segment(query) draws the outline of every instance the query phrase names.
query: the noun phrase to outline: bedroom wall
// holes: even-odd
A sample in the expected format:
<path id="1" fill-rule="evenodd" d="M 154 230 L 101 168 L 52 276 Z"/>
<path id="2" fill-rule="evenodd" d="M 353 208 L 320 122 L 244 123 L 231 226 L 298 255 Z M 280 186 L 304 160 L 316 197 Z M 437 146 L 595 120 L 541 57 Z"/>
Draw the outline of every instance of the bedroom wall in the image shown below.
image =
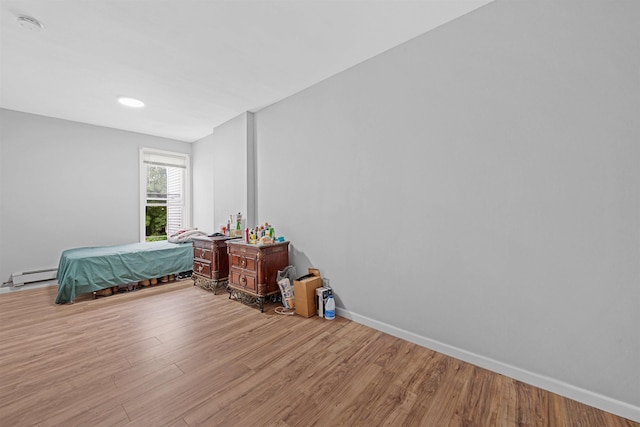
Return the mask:
<path id="1" fill-rule="evenodd" d="M 2 203 L 0 214 L 0 226 L 3 231 L 0 243 L 0 279 L 5 283 L 13 272 L 41 268 L 55 268 L 64 249 L 84 246 L 122 244 L 139 241 L 139 150 L 141 146 L 190 154 L 191 144 L 183 142 L 8 110 L 0 109 L 1 128 L 0 133 L 0 196 Z"/>
<path id="2" fill-rule="evenodd" d="M 219 231 L 220 224 L 227 222 L 229 215 L 241 212 L 244 218 L 249 218 L 250 223 L 254 221 L 255 197 L 252 190 L 253 184 L 252 174 L 256 167 L 249 168 L 254 144 L 252 130 L 253 114 L 246 112 L 215 128 L 214 134 L 193 143 L 194 163 L 194 208 L 196 225 L 206 231 Z"/>
<path id="3" fill-rule="evenodd" d="M 210 234 L 214 231 L 214 199 L 213 194 L 214 168 L 212 167 L 214 156 L 214 142 L 213 133 L 197 141 L 192 144 L 192 167 L 193 181 L 192 186 L 193 192 L 192 196 L 193 206 L 193 226 Z"/>
<path id="4" fill-rule="evenodd" d="M 340 314 L 447 353 L 624 416 L 640 419 L 640 309 L 640 144 L 639 30 L 640 2 L 519 2 L 497 1 L 256 113 L 258 198 L 259 215 L 270 220 L 292 243 L 293 259 L 301 272 L 310 264 L 321 269 L 336 292 Z"/>

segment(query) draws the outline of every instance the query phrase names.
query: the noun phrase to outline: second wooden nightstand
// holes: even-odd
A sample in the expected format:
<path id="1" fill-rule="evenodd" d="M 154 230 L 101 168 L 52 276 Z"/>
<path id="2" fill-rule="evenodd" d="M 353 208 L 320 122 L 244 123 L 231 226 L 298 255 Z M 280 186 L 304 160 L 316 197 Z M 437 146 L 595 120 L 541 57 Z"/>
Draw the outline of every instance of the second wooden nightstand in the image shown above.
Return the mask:
<path id="1" fill-rule="evenodd" d="M 276 280 L 278 270 L 282 270 L 289 265 L 288 250 L 289 242 L 261 245 L 247 244 L 242 241 L 230 241 L 227 245 L 229 257 L 229 280 L 228 287 L 230 296 L 245 303 L 255 303 L 264 312 L 264 302 L 267 297 L 278 298 L 279 288 Z"/>

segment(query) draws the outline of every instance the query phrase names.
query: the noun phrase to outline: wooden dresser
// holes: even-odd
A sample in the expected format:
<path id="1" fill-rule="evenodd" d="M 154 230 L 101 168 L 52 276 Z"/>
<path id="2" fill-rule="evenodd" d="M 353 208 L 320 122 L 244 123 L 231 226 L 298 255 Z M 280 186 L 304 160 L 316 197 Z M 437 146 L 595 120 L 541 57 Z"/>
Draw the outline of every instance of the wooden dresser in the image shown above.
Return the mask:
<path id="1" fill-rule="evenodd" d="M 194 262 L 193 273 L 194 285 L 200 286 L 204 289 L 212 290 L 215 294 L 216 289 L 226 285 L 228 281 L 229 266 L 227 252 L 227 247 L 226 243 L 232 239 L 231 237 L 222 236 L 220 237 L 193 237 Z"/>
<path id="2" fill-rule="evenodd" d="M 227 242 L 227 248 L 229 259 L 229 276 L 228 289 L 230 293 L 229 298 L 234 298 L 245 303 L 258 305 L 263 312 L 265 299 L 270 296 L 275 299 L 279 293 L 279 288 L 276 280 L 278 270 L 282 270 L 289 265 L 288 248 L 289 242 L 278 243 L 263 245 L 256 245 L 248 244 L 243 241 L 236 240 Z"/>

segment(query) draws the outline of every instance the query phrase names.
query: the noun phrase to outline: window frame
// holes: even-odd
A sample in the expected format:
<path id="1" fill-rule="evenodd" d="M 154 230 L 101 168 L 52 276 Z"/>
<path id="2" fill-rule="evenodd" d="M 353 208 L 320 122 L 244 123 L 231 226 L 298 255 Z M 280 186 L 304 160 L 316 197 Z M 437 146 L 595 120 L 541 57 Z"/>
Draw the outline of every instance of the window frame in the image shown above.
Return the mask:
<path id="1" fill-rule="evenodd" d="M 189 154 L 177 152 L 156 149 L 145 147 L 140 147 L 139 152 L 139 236 L 140 242 L 146 242 L 146 233 L 147 177 L 147 169 L 145 161 L 145 154 L 149 154 L 175 158 L 180 158 L 184 160 L 185 167 L 183 189 L 183 216 L 182 220 L 184 229 L 191 227 L 191 160 Z"/>

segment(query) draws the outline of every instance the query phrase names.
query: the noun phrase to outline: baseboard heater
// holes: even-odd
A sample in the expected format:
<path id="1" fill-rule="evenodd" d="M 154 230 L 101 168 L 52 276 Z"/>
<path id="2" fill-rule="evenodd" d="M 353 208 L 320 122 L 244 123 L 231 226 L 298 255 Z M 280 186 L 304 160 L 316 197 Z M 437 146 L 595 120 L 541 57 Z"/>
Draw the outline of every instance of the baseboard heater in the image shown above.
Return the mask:
<path id="1" fill-rule="evenodd" d="M 25 272 L 17 272 L 12 274 L 12 280 L 13 286 L 22 286 L 29 283 L 37 282 L 42 281 L 51 280 L 56 278 L 57 269 L 53 269 L 37 270 Z"/>

